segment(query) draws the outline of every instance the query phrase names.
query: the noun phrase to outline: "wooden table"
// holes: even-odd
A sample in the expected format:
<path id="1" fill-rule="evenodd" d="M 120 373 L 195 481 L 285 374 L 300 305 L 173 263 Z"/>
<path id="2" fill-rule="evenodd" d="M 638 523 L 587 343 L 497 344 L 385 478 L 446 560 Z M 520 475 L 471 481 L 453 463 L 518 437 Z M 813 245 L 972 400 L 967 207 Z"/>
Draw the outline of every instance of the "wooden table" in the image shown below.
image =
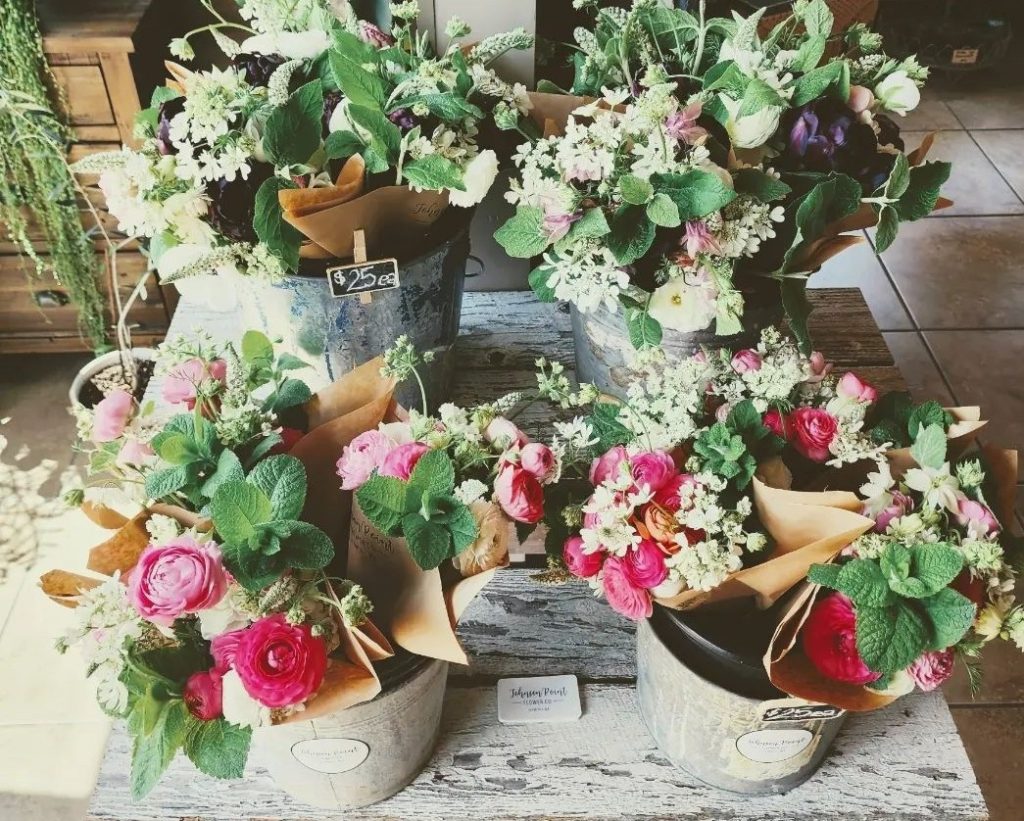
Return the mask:
<path id="1" fill-rule="evenodd" d="M 132 806 L 129 795 L 130 742 L 121 726 L 113 732 L 90 811 L 94 819 L 237 821 L 244 819 L 545 819 L 698 818 L 794 821 L 828 818 L 975 819 L 988 817 L 984 801 L 942 694 L 912 694 L 885 710 L 850 718 L 822 770 L 808 783 L 785 796 L 753 798 L 724 793 L 703 785 L 665 760 L 646 731 L 635 701 L 635 629 L 580 584 L 553 589 L 531 582 L 532 569 L 512 569 L 499 575 L 466 613 L 459 629 L 472 661 L 468 668 L 451 670 L 441 739 L 432 761 L 418 779 L 398 796 L 368 809 L 341 814 L 305 807 L 277 788 L 258 761 L 251 761 L 245 781 L 224 783 L 202 776 L 180 757 L 145 803 Z M 567 314 L 524 293 L 466 294 L 459 347 L 467 356 L 460 370 L 456 400 L 467 404 L 533 385 L 533 360 L 541 354 L 572 366 L 572 338 Z M 811 328 L 825 353 L 885 389 L 898 389 L 903 383 L 858 291 L 812 291 L 818 309 Z M 575 673 L 580 680 L 585 715 L 577 723 L 504 726 L 496 720 L 495 685 L 497 678 Z M 213 333 L 237 334 L 234 315 L 216 317 L 183 303 L 173 329 L 184 333 L 197 323 Z M 497 317 L 507 318 L 509 325 L 495 326 Z"/>

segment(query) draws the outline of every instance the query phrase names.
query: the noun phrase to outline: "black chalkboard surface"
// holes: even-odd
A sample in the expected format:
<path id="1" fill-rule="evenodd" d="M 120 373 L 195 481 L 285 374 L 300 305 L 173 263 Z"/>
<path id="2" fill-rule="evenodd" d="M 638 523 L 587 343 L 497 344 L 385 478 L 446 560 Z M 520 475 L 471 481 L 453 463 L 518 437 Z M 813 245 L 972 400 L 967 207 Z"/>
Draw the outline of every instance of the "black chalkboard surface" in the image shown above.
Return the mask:
<path id="1" fill-rule="evenodd" d="M 393 289 L 399 287 L 398 264 L 394 258 L 327 268 L 325 273 L 333 296 L 337 298 L 370 293 Z"/>

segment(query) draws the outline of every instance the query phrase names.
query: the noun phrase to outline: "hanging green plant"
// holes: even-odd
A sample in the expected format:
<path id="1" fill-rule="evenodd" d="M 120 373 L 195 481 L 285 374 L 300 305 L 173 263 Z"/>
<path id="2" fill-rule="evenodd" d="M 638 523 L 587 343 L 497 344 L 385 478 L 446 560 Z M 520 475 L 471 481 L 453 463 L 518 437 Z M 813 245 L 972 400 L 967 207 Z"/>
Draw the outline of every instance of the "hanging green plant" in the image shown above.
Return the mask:
<path id="1" fill-rule="evenodd" d="M 5 0 L 0 22 L 0 218 L 11 241 L 31 260 L 39 276 L 51 275 L 65 287 L 72 302 L 78 307 L 81 330 L 96 349 L 109 348 L 102 295 L 99 287 L 101 272 L 92 243 L 81 224 L 74 179 L 65 158 L 71 135 L 60 110 L 50 102 L 57 97 L 56 86 L 43 53 L 41 36 L 33 0 Z M 31 223 L 39 228 L 48 251 L 38 254 L 28 234 Z"/>

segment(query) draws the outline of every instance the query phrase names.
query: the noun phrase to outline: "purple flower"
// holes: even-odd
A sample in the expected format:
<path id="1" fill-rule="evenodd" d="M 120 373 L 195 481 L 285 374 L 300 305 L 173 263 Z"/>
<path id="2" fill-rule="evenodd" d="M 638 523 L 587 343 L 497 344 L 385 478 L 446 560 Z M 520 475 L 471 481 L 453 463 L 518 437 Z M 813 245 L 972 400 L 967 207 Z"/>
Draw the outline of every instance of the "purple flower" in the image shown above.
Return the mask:
<path id="1" fill-rule="evenodd" d="M 389 114 L 388 118 L 391 122 L 399 127 L 402 131 L 407 132 L 413 129 L 419 122 L 409 109 L 403 108 L 394 111 Z"/>
<path id="2" fill-rule="evenodd" d="M 253 226 L 256 193 L 263 182 L 273 174 L 273 167 L 266 163 L 254 163 L 247 180 L 237 176 L 232 182 L 222 179 L 207 184 L 206 194 L 210 199 L 208 218 L 215 229 L 228 239 L 238 242 L 256 242 L 257 238 Z"/>
<path id="3" fill-rule="evenodd" d="M 325 135 L 329 133 L 329 124 L 332 116 L 337 107 L 344 98 L 343 94 L 339 91 L 328 91 L 324 93 L 324 106 L 322 118 L 322 128 Z"/>
<path id="4" fill-rule="evenodd" d="M 279 66 L 286 62 L 286 58 L 280 55 L 268 55 L 252 53 L 242 53 L 235 56 L 230 64 L 235 68 L 240 70 L 245 81 L 250 85 L 258 87 L 267 87 L 271 76 Z"/>
<path id="5" fill-rule="evenodd" d="M 184 110 L 185 96 L 179 96 L 159 104 L 158 119 L 155 139 L 158 151 L 162 155 L 176 154 L 176 150 L 170 140 L 170 123 L 173 118 Z"/>

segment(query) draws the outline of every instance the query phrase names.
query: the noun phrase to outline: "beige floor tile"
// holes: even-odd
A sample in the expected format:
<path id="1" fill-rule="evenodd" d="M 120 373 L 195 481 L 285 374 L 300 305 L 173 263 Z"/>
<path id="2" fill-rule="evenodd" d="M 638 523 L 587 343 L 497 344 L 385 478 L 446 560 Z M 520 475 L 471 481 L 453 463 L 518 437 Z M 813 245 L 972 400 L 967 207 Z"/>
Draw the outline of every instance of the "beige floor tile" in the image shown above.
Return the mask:
<path id="1" fill-rule="evenodd" d="M 992 163 L 1019 195 L 1024 197 L 1024 130 L 995 130 L 993 131 L 976 131 L 972 135 Z"/>
<path id="2" fill-rule="evenodd" d="M 959 215 L 999 215 L 1024 213 L 1024 204 L 995 168 L 967 131 L 942 131 L 937 134 L 927 159 L 953 162 L 951 177 L 942 190 L 942 195 L 954 201 L 953 206 L 940 212 L 943 217 Z M 921 131 L 903 133 L 908 149 L 917 147 L 928 132 Z"/>
<path id="3" fill-rule="evenodd" d="M 931 400 L 939 401 L 948 406 L 953 404 L 952 396 L 920 335 L 914 331 L 906 332 L 890 332 L 883 335 L 897 366 L 907 383 L 907 387 L 915 401 L 920 402 Z"/>
<path id="4" fill-rule="evenodd" d="M 828 261 L 820 271 L 812 275 L 809 283 L 812 288 L 856 287 L 861 289 L 876 321 L 882 330 L 910 330 L 913 326 L 889 278 L 869 243 L 865 242 L 846 251 Z"/>
<path id="5" fill-rule="evenodd" d="M 923 329 L 969 328 L 1010 328 L 1024 326 L 1024 217 L 990 217 L 978 218 L 944 217 L 904 224 L 896 241 L 881 257 L 917 325 Z"/>
<path id="6" fill-rule="evenodd" d="M 12 611 L 19 592 L 27 575 L 26 569 L 18 567 L 0 567 L 0 635 L 3 634 L 4 627 Z"/>
<path id="7" fill-rule="evenodd" d="M 918 107 L 911 112 L 905 118 L 893 117 L 902 132 L 915 131 L 959 130 L 963 128 L 950 108 L 940 97 L 940 93 L 930 87 L 926 87 L 922 94 L 922 100 Z"/>
<path id="8" fill-rule="evenodd" d="M 976 774 L 990 813 L 990 821 L 1019 821 L 1024 800 L 1024 737 L 1024 707 L 993 707 L 989 708 L 953 708 L 952 713 Z"/>
<path id="9" fill-rule="evenodd" d="M 963 126 L 968 129 L 1003 129 L 1024 127 L 1024 89 L 1017 87 L 977 91 L 973 89 L 945 92 L 943 99 Z"/>

